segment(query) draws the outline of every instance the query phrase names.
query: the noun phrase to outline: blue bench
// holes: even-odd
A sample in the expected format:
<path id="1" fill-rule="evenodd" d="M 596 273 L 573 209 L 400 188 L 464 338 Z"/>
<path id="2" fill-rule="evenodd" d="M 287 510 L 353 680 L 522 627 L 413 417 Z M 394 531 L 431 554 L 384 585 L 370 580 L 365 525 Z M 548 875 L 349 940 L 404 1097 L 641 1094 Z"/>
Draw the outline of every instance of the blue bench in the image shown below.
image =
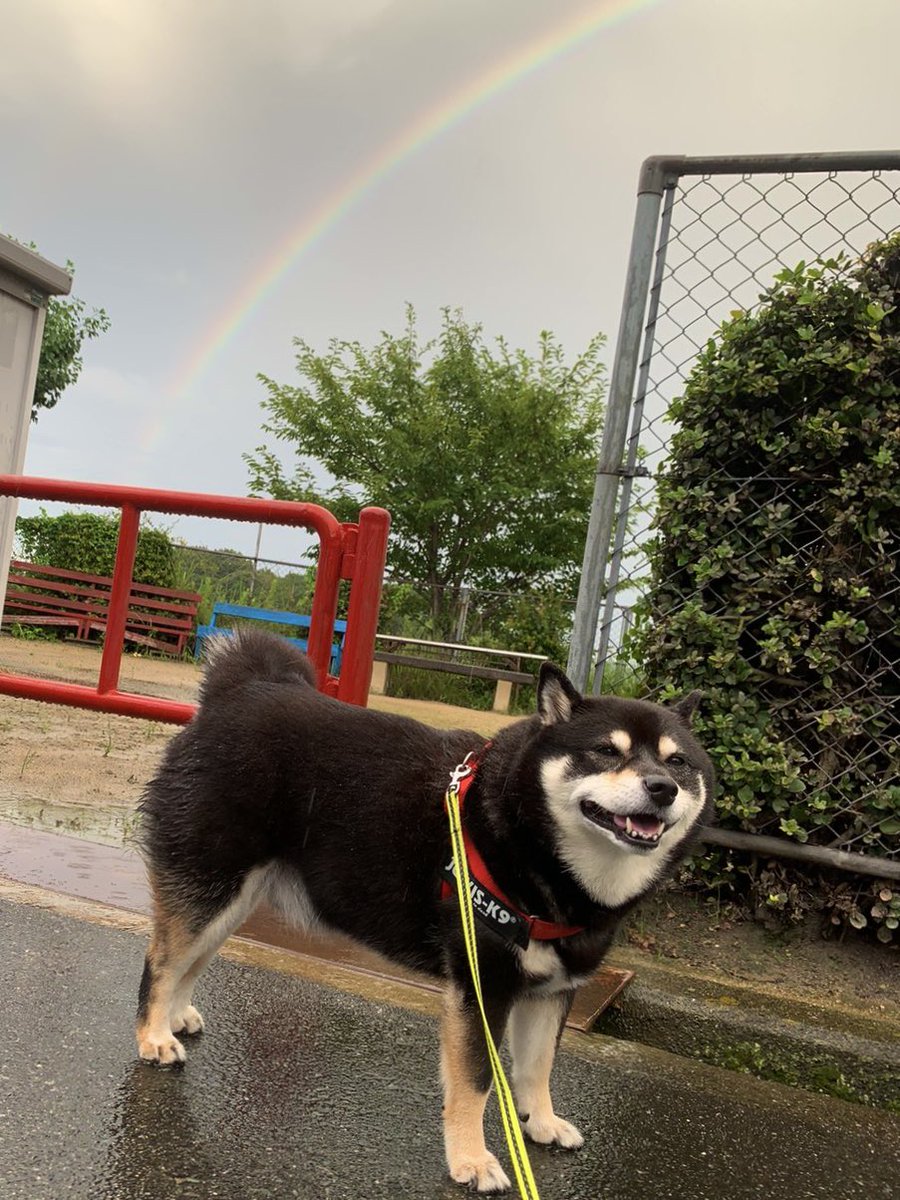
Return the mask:
<path id="1" fill-rule="evenodd" d="M 206 638 L 218 634 L 229 634 L 233 631 L 228 625 L 219 625 L 219 617 L 233 617 L 307 630 L 307 637 L 285 637 L 288 641 L 306 652 L 308 636 L 311 620 L 311 616 L 286 611 L 268 610 L 226 603 L 216 603 L 213 608 L 210 623 L 206 625 L 198 625 L 195 637 L 195 658 L 200 658 Z M 347 623 L 343 620 L 336 620 L 334 626 L 335 643 L 332 648 L 330 671 L 333 676 L 339 675 Z"/>

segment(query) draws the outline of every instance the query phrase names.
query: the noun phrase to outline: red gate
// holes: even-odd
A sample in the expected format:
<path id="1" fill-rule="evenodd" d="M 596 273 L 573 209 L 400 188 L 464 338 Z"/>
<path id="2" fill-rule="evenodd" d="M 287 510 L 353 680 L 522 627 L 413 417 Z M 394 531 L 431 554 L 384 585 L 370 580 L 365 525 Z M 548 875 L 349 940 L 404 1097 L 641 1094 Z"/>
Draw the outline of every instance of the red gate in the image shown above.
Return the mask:
<path id="1" fill-rule="evenodd" d="M 304 527 L 318 533 L 320 545 L 307 652 L 316 670 L 320 691 L 347 702 L 365 706 L 368 696 L 390 518 L 386 510 L 370 507 L 362 509 L 357 523 L 342 523 L 319 505 L 283 501 L 221 496 L 0 474 L 0 496 L 120 508 L 121 513 L 116 558 L 102 658 L 96 688 L 0 672 L 0 694 L 179 724 L 187 723 L 196 711 L 193 705 L 118 690 L 118 682 L 140 518 L 142 511 Z M 329 674 L 340 580 L 350 580 L 346 633 L 339 679 Z"/>

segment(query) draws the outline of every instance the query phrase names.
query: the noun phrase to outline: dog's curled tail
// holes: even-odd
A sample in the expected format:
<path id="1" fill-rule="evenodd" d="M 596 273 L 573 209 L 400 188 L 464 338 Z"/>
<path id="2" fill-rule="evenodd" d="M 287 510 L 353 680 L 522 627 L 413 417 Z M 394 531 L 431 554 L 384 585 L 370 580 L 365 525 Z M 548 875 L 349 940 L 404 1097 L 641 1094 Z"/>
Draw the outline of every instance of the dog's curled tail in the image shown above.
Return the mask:
<path id="1" fill-rule="evenodd" d="M 317 686 L 313 665 L 305 654 L 282 637 L 257 630 L 239 629 L 233 633 L 217 635 L 207 639 L 205 652 L 206 668 L 200 691 L 201 704 L 214 703 L 230 691 L 251 681 L 267 681 Z"/>

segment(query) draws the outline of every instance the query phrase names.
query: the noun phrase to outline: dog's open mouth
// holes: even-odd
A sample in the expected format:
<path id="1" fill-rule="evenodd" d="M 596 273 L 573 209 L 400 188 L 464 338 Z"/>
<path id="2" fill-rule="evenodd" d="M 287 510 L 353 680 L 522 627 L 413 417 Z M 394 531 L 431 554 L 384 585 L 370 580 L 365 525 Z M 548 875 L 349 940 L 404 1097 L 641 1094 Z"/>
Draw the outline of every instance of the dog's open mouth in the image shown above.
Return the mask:
<path id="1" fill-rule="evenodd" d="M 582 814 L 595 825 L 613 832 L 619 840 L 629 845 L 645 850 L 654 848 L 667 828 L 666 823 L 655 815 L 648 813 L 637 813 L 627 816 L 611 813 L 593 800 L 583 799 L 580 805 Z"/>

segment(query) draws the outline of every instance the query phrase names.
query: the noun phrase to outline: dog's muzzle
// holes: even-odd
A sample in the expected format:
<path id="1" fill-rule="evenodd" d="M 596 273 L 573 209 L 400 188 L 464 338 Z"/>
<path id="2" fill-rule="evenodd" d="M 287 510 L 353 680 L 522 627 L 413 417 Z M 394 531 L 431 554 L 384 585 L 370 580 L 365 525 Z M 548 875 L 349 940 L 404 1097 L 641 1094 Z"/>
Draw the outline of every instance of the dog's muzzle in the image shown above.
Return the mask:
<path id="1" fill-rule="evenodd" d="M 581 812 L 586 819 L 601 828 L 613 833 L 618 840 L 627 845 L 643 851 L 654 850 L 668 826 L 664 820 L 650 812 L 634 813 L 627 816 L 611 813 L 593 800 L 585 799 L 580 802 Z"/>

